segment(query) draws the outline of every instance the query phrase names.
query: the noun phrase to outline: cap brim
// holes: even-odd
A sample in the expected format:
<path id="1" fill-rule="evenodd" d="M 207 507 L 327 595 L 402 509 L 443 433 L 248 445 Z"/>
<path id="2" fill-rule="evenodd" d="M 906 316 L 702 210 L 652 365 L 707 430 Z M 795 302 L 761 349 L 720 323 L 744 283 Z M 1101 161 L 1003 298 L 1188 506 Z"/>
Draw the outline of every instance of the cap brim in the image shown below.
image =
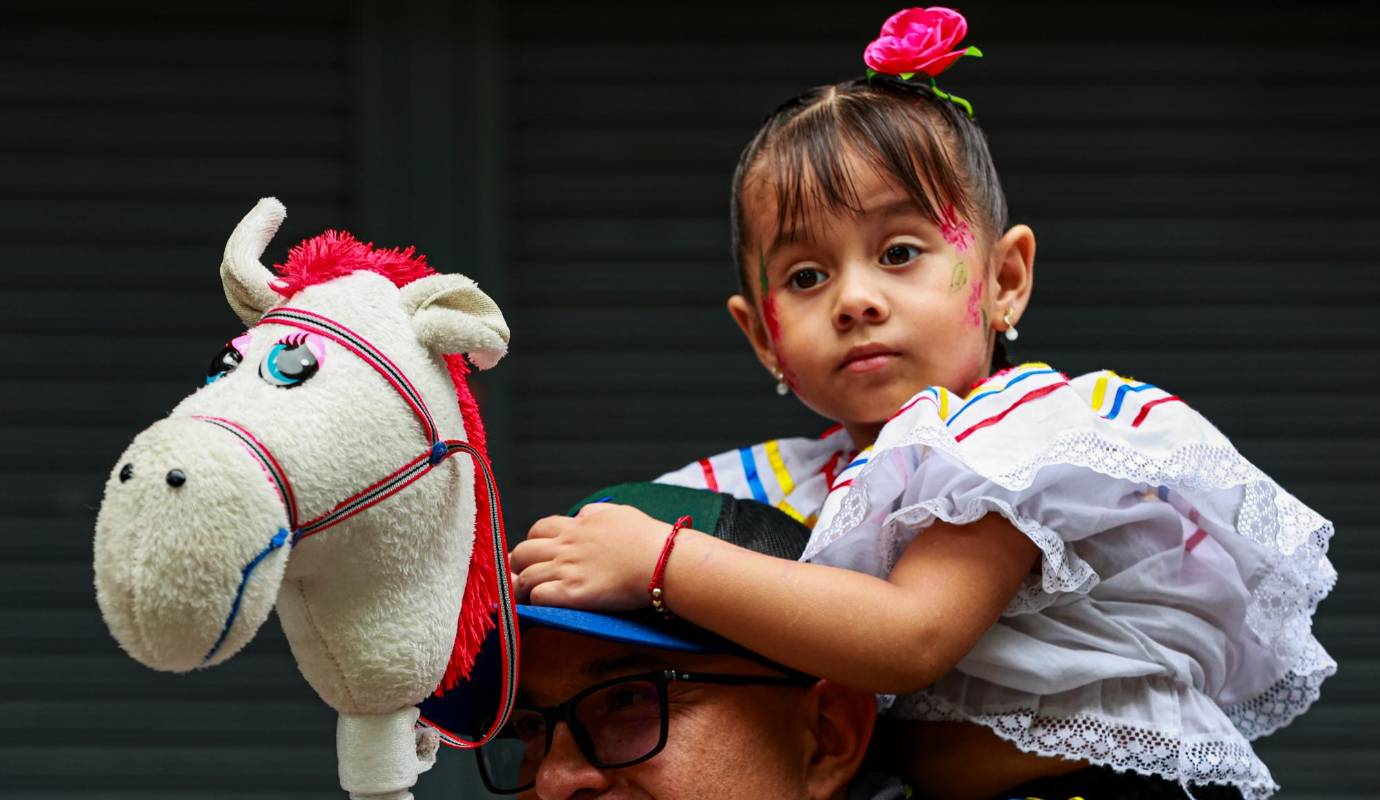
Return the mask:
<path id="1" fill-rule="evenodd" d="M 752 656 L 731 642 L 680 620 L 659 618 L 649 611 L 618 615 L 556 607 L 518 604 L 516 608 L 521 629 L 544 627 L 626 645 L 695 654 L 738 654 Z M 476 739 L 485 732 L 477 728 L 485 721 L 494 717 L 500 697 L 502 658 L 497 632 L 493 631 L 486 639 L 468 678 L 440 697 L 430 695 L 420 703 L 421 721 L 441 731 L 444 738 Z"/>
<path id="2" fill-rule="evenodd" d="M 672 620 L 660 620 L 643 613 L 628 615 L 615 615 L 550 606 L 517 605 L 521 626 L 540 626 L 623 644 L 690 653 L 708 653 L 737 652 L 737 646 L 698 628 Z"/>

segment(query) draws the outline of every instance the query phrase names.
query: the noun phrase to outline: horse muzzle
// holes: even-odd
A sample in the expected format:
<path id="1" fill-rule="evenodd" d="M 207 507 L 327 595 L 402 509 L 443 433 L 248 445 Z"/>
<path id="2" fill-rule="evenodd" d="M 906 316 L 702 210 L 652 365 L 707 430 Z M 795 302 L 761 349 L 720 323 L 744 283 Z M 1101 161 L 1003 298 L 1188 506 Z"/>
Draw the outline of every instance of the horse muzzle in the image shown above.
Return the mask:
<path id="1" fill-rule="evenodd" d="M 109 628 L 120 646 L 139 662 L 158 670 L 185 671 L 226 661 L 252 638 L 273 608 L 291 547 L 286 510 L 264 469 L 237 440 L 194 418 L 176 417 L 160 421 L 137 436 L 112 470 L 98 516 L 94 545 L 97 600 Z"/>

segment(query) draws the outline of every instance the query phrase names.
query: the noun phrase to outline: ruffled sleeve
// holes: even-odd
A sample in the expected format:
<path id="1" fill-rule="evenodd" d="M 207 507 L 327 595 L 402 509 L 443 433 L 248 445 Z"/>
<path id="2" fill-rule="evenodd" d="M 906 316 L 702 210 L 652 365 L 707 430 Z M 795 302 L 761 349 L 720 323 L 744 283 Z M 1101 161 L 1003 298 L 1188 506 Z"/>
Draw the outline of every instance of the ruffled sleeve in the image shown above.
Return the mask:
<path id="1" fill-rule="evenodd" d="M 1040 548 L 1042 561 L 1006 610 L 1003 621 L 958 670 L 1019 693 L 1052 694 L 1106 680 L 1151 675 L 1194 688 L 1216 701 L 1248 739 L 1275 730 L 1312 703 L 1322 679 L 1336 667 L 1311 634 L 1311 616 L 1337 577 L 1325 554 L 1333 527 L 1247 461 L 1215 427 L 1170 392 L 1105 371 L 1071 379 L 1046 365 L 1033 363 L 994 377 L 963 398 L 937 387 L 914 396 L 885 426 L 874 445 L 834 481 L 803 559 L 885 576 L 910 542 L 938 520 L 961 525 L 998 512 Z M 1068 657 L 1050 660 L 1044 675 L 1030 676 L 1029 647 L 1050 641 Z M 1295 702 L 1271 704 L 1292 691 Z"/>

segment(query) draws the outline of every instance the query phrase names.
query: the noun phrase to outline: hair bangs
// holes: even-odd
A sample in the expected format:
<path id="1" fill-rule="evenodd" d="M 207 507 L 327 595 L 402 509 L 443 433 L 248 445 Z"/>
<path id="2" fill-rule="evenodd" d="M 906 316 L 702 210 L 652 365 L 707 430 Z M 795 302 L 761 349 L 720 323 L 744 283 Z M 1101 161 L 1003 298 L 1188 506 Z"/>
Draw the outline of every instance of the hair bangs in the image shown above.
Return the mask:
<path id="1" fill-rule="evenodd" d="M 952 213 L 971 219 L 977 210 L 960 183 L 964 170 L 955 162 L 943 136 L 924 108 L 912 102 L 878 103 L 875 98 L 865 100 L 856 96 L 834 95 L 814 105 L 780 128 L 759 152 L 751 170 L 763 185 L 770 185 L 776 204 L 776 237 L 788 241 L 799 239 L 814 215 L 846 213 L 861 215 L 864 210 L 849 162 L 852 155 L 907 194 L 924 215 L 937 225 Z"/>

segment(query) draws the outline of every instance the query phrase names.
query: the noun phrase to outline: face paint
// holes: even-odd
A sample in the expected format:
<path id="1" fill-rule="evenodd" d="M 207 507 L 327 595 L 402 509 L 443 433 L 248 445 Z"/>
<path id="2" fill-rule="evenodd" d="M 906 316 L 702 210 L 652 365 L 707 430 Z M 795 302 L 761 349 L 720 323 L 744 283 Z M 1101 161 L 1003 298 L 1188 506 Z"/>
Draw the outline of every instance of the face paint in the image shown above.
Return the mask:
<path id="1" fill-rule="evenodd" d="M 795 383 L 793 376 L 785 361 L 784 355 L 780 351 L 778 345 L 781 335 L 781 329 L 775 306 L 775 298 L 771 296 L 764 251 L 759 244 L 759 284 L 762 306 L 762 317 L 775 352 L 777 357 L 778 368 L 781 372 L 787 385 L 794 389 Z"/>
<path id="2" fill-rule="evenodd" d="M 950 204 L 942 211 L 939 225 L 941 233 L 945 241 L 955 247 L 958 252 L 963 253 L 969 249 L 973 242 L 973 235 L 967 222 L 959 218 L 954 207 Z"/>
<path id="3" fill-rule="evenodd" d="M 954 265 L 948 290 L 951 295 L 963 289 L 968 284 L 968 273 L 963 261 L 959 261 Z"/>
<path id="4" fill-rule="evenodd" d="M 965 321 L 975 327 L 986 330 L 986 311 L 983 301 L 983 281 L 974 281 L 967 302 L 967 311 Z"/>

